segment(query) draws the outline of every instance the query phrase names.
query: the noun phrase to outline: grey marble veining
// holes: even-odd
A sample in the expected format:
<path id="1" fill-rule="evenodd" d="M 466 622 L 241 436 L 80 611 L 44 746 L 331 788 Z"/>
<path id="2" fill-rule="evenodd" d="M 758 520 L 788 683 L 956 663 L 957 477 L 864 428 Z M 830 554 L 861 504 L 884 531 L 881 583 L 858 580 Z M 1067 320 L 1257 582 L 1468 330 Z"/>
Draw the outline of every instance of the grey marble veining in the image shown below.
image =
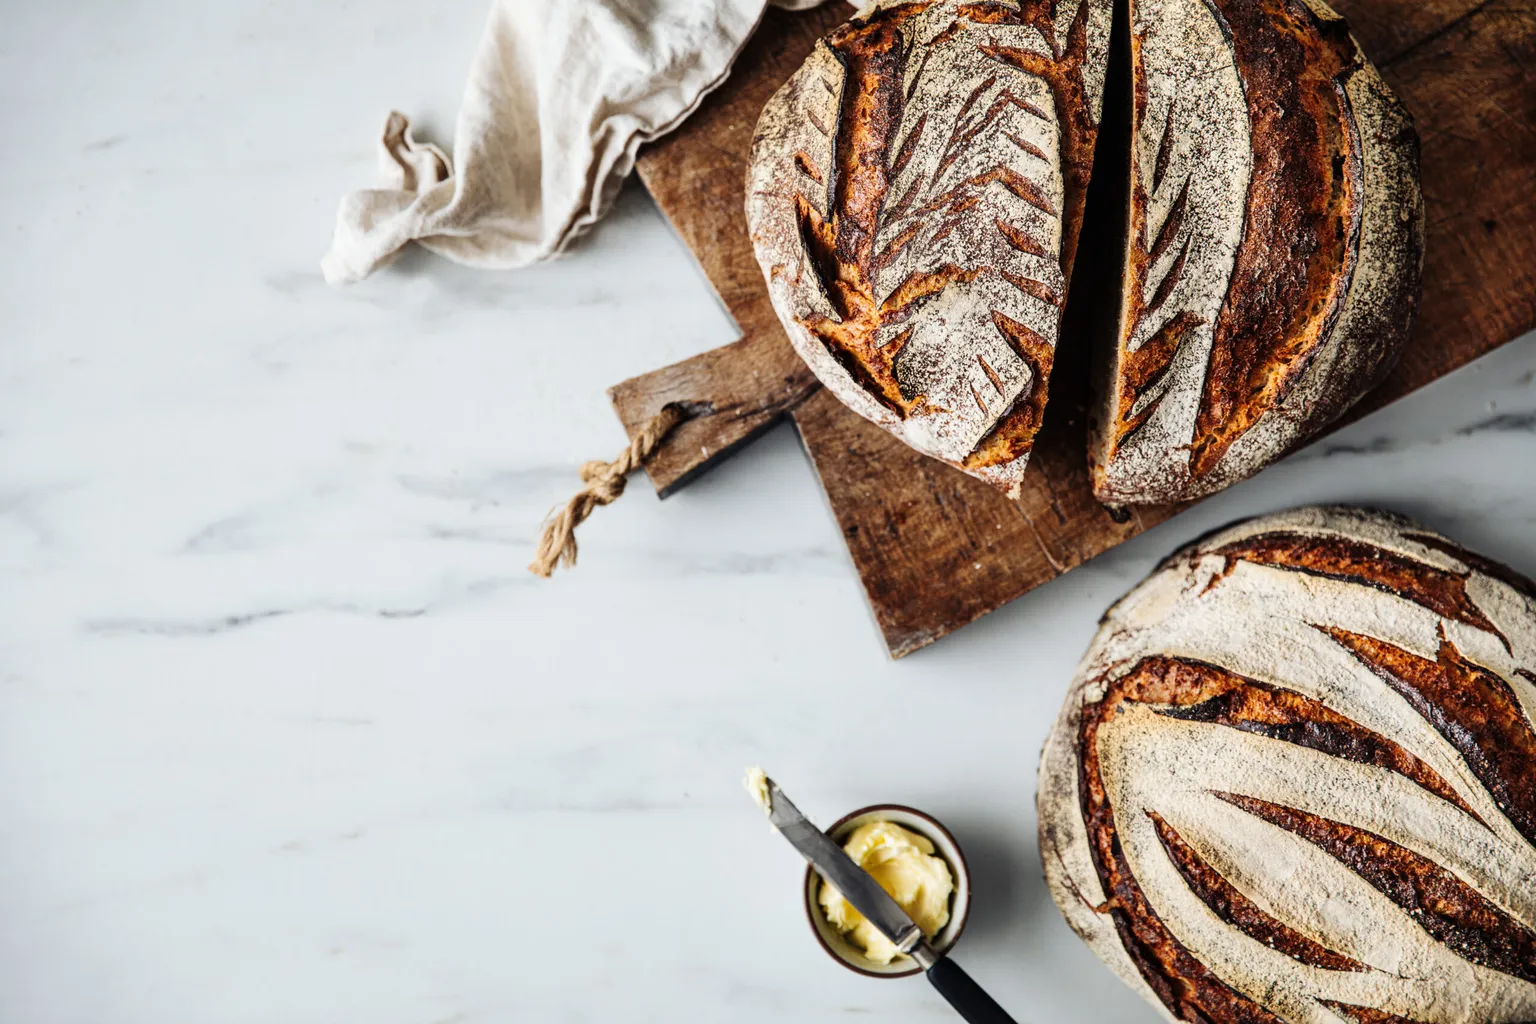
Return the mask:
<path id="1" fill-rule="evenodd" d="M 1067 932 L 1037 877 L 1032 796 L 1037 753 L 1066 681 L 1103 608 L 1176 544 L 1232 518 L 1315 500 L 1363 501 L 1401 509 L 1529 573 L 1536 569 L 1536 337 L 1529 337 L 1320 443 L 900 664 L 887 663 L 839 538 L 792 432 L 783 428 L 664 504 L 641 483 L 584 527 L 581 568 L 544 583 L 525 573 L 539 517 L 570 493 L 579 463 L 623 446 L 603 389 L 621 379 L 732 339 L 732 326 L 648 199 L 631 187 L 613 217 L 565 259 L 515 274 L 477 274 L 416 253 L 360 287 L 326 289 L 317 270 L 338 196 L 373 178 L 372 137 L 390 103 L 448 126 L 483 15 L 483 0 L 414 6 L 392 1 L 366 7 L 269 3 L 21 6 L 0 42 L 0 223 L 8 248 L 0 291 L 0 779 L 0 1020 L 45 1024 L 582 1022 L 952 1020 L 923 983 L 867 981 L 835 967 L 813 943 L 796 900 L 800 866 L 739 790 L 742 766 L 762 762 L 822 821 L 877 799 L 920 805 L 952 826 L 971 857 L 978 899 L 960 958 L 1024 1022 L 1153 1020 Z M 892 738 L 911 744 L 910 760 L 891 759 Z"/>

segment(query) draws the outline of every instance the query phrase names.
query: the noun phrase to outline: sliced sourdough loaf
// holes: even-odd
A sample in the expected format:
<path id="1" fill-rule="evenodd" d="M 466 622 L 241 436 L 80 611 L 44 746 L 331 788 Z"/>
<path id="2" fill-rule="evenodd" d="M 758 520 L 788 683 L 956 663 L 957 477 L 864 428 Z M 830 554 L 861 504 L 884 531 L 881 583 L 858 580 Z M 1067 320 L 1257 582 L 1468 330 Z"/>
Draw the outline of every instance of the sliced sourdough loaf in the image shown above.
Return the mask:
<path id="1" fill-rule="evenodd" d="M 1184 548 L 1111 608 L 1083 661 L 1043 753 L 1038 794 L 1040 849 L 1049 888 L 1068 922 L 1105 962 L 1172 1021 L 1475 1024 L 1536 1018 L 1536 584 L 1400 517 L 1350 508 L 1309 508 L 1241 523 Z"/>
<path id="2" fill-rule="evenodd" d="M 1414 127 L 1336 16 L 1315 0 L 886 0 L 832 32 L 764 109 L 754 140 L 745 204 L 751 237 L 780 319 L 800 356 L 839 400 L 908 444 L 1016 495 L 1042 417 L 1057 343 L 1087 344 L 1100 394 L 1092 418 L 1089 459 L 1095 496 L 1110 505 L 1179 501 L 1209 494 L 1253 473 L 1339 416 L 1386 373 L 1405 342 L 1419 294 L 1423 222 Z M 1094 223 L 1073 304 L 1101 307 L 1097 337 L 1061 338 L 1062 317 L 1083 228 L 1090 175 L 1096 175 Z"/>
<path id="3" fill-rule="evenodd" d="M 817 376 L 843 403 L 918 449 L 1015 494 L 1041 419 L 1080 224 L 1101 107 L 1112 14 L 1110 0 L 1052 0 L 888 2 L 832 32 L 766 107 L 757 128 L 747 189 L 747 218 L 755 250 L 789 339 Z"/>
<path id="4" fill-rule="evenodd" d="M 1344 412 L 1387 373 L 1406 341 L 1419 294 L 1424 211 L 1418 183 L 1418 141 L 1411 122 L 1333 12 L 1313 0 L 1130 0 L 1132 51 L 1129 205 L 1119 319 L 1090 446 L 1095 497 L 1109 504 L 1168 502 L 1201 497 L 1247 477 Z"/>

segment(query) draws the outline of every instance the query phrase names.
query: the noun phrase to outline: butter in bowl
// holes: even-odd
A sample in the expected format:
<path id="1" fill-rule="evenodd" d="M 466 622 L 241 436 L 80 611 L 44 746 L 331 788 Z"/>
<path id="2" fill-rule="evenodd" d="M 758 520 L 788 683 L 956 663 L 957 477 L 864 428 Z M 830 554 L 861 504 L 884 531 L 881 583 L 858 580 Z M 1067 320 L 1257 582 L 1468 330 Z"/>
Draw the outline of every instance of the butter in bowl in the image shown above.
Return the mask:
<path id="1" fill-rule="evenodd" d="M 801 893 L 814 935 L 830 956 L 860 975 L 883 978 L 925 974 L 932 985 L 970 1024 L 1013 1024 L 1012 1018 L 947 955 L 965 926 L 970 902 L 969 870 L 955 838 L 932 817 L 902 805 L 874 805 L 846 815 L 825 832 L 811 823 L 760 769 L 749 769 L 745 786 L 776 828 L 809 863 Z"/>
<path id="2" fill-rule="evenodd" d="M 901 904 L 936 952 L 946 953 L 960 937 L 968 917 L 971 890 L 969 872 L 961 848 L 951 833 L 934 818 L 908 806 L 885 804 L 866 807 L 847 814 L 827 829 L 827 835 Z M 828 953 L 849 968 L 872 977 L 908 977 L 923 970 L 913 959 L 902 954 L 832 886 L 808 866 L 804 882 L 806 914 L 817 939 Z"/>

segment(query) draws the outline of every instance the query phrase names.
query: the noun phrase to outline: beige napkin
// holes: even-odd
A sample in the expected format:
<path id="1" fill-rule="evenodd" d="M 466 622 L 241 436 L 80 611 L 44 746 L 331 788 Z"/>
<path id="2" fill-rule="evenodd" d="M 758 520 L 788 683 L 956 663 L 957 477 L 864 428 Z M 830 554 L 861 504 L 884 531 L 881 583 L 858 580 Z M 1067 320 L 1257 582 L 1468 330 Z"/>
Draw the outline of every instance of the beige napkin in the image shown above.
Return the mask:
<path id="1" fill-rule="evenodd" d="M 331 247 L 321 264 L 326 280 L 336 285 L 358 281 L 385 265 L 411 240 L 457 262 L 484 268 L 517 268 L 552 256 L 607 212 L 642 143 L 674 129 L 727 76 L 733 59 L 759 21 L 768 0 L 495 0 L 471 71 L 456 126 L 453 161 L 436 146 L 415 141 L 405 115 L 390 113 L 381 140 L 381 186 L 349 194 L 341 203 Z M 771 0 L 777 7 L 813 8 L 823 0 Z"/>

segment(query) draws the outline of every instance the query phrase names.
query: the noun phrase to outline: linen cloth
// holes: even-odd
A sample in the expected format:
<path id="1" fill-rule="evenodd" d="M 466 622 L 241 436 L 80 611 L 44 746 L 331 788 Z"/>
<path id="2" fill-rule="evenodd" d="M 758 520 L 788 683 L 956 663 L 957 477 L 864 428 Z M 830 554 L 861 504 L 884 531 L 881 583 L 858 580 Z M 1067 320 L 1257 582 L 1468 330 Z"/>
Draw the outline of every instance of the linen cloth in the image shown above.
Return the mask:
<path id="1" fill-rule="evenodd" d="M 397 112 L 388 115 L 380 142 L 381 186 L 352 193 L 340 204 L 332 244 L 321 265 L 327 282 L 354 283 L 389 263 L 412 240 L 456 262 L 491 269 L 511 269 L 552 257 L 608 211 L 642 144 L 676 127 L 728 74 L 733 60 L 758 23 L 769 0 L 494 0 L 471 70 L 455 129 L 453 160 L 435 145 L 414 140 L 408 118 Z M 823 0 L 771 0 L 775 6 L 806 10 Z"/>

